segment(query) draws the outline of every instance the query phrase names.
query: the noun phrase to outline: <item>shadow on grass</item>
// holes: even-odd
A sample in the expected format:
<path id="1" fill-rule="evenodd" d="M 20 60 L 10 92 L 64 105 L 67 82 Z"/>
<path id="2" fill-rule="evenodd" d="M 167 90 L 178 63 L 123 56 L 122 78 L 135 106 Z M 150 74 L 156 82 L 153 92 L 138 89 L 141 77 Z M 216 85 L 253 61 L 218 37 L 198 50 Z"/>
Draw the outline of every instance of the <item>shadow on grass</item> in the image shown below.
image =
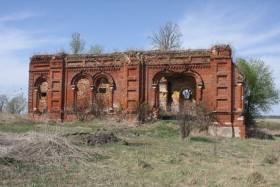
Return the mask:
<path id="1" fill-rule="evenodd" d="M 206 137 L 191 137 L 191 141 L 199 142 L 208 143 L 214 143 L 214 141 Z"/>
<path id="2" fill-rule="evenodd" d="M 150 143 L 138 142 L 130 142 L 124 141 L 123 144 L 127 146 L 143 146 L 152 145 Z"/>
<path id="3" fill-rule="evenodd" d="M 258 128 L 250 128 L 247 132 L 247 136 L 248 138 L 263 139 L 270 140 L 274 140 L 274 137 L 272 135 L 265 132 Z"/>
<path id="4" fill-rule="evenodd" d="M 7 157 L 2 157 L 4 158 L 0 158 L 0 165 L 10 165 L 11 166 L 12 165 L 17 166 L 22 165 L 22 162 L 13 158 Z"/>

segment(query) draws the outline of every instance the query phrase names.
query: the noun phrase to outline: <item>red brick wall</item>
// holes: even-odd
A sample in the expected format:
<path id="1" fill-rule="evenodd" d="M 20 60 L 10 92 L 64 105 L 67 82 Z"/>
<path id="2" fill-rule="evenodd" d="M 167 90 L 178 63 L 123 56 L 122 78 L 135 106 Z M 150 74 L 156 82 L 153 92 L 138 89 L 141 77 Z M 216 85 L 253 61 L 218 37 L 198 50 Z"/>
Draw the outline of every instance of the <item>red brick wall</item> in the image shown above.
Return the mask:
<path id="1" fill-rule="evenodd" d="M 31 58 L 29 75 L 29 88 L 28 111 L 31 118 L 38 119 L 43 115 L 37 110 L 38 100 L 38 95 L 36 90 L 41 80 L 45 80 L 49 83 L 48 98 L 48 112 L 44 115 L 56 121 L 71 121 L 77 118 L 74 111 L 75 97 L 75 80 L 79 77 L 86 77 L 90 81 L 92 92 L 92 98 L 94 98 L 95 92 L 95 81 L 100 77 L 105 77 L 108 79 L 113 96 L 112 101 L 113 111 L 110 112 L 114 114 L 120 105 L 128 113 L 132 113 L 135 108 L 140 102 L 144 102 L 148 103 L 150 107 L 158 107 L 158 82 L 161 77 L 170 74 L 175 74 L 183 76 L 193 76 L 196 82 L 196 102 L 204 102 L 209 110 L 216 114 L 220 125 L 227 126 L 237 126 L 244 130 L 243 114 L 244 108 L 244 101 L 242 100 L 244 92 L 242 77 L 239 71 L 233 63 L 231 57 L 231 49 L 227 46 L 215 46 L 208 50 L 194 50 L 163 52 L 155 51 L 130 51 L 123 53 L 118 53 L 99 55 L 69 55 L 65 54 L 34 56 Z"/>

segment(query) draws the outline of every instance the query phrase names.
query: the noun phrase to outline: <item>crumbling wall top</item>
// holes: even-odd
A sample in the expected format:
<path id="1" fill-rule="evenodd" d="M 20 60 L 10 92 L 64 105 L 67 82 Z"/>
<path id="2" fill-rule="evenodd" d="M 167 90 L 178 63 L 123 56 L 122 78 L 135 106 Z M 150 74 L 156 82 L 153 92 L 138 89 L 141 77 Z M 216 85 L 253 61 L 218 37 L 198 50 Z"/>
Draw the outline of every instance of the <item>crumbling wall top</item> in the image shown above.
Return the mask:
<path id="1" fill-rule="evenodd" d="M 209 49 L 201 49 L 175 50 L 169 51 L 153 50 L 147 51 L 135 50 L 131 50 L 124 52 L 120 52 L 100 54 L 69 54 L 63 53 L 48 55 L 35 55 L 30 58 L 31 62 L 29 63 L 40 63 L 49 61 L 55 59 L 60 59 L 64 58 L 68 61 L 79 61 L 83 60 L 87 61 L 117 61 L 128 58 L 140 60 L 144 59 L 155 58 L 176 58 L 199 57 L 209 57 L 212 55 L 231 55 L 231 49 L 229 45 L 216 45 Z"/>

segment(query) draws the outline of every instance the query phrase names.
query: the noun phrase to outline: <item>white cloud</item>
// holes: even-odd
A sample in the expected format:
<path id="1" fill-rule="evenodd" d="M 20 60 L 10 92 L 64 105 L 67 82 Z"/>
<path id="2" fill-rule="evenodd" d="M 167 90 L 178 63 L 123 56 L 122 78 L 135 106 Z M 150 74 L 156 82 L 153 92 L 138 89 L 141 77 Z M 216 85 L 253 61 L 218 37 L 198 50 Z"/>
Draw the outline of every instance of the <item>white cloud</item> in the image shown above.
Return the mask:
<path id="1" fill-rule="evenodd" d="M 8 15 L 0 16 L 0 23 L 15 21 L 17 21 L 29 18 L 34 16 L 35 15 L 29 12 L 19 12 L 17 13 L 10 14 Z"/>
<path id="2" fill-rule="evenodd" d="M 277 41 L 280 41 L 280 30 L 279 23 L 274 23 L 274 25 L 267 26 L 266 19 L 269 19 L 268 12 L 260 6 L 250 7 L 250 11 L 237 5 L 232 6 L 228 4 L 225 6 L 224 4 L 220 5 L 215 4 L 213 5 L 206 5 L 199 8 L 199 10 L 188 9 L 186 13 L 178 23 L 183 34 L 183 43 L 185 48 L 208 48 L 215 44 L 229 44 L 233 46 L 238 56 L 252 57 L 253 58 L 258 57 L 265 61 L 270 66 L 273 71 L 273 75 L 275 78 L 276 87 L 280 90 L 280 69 L 279 65 L 280 53 L 280 46 Z M 274 111 L 269 114 L 280 114 L 280 105 L 277 105 L 272 108 Z"/>
<path id="3" fill-rule="evenodd" d="M 273 28 L 264 29 L 259 27 L 260 22 L 266 15 L 264 10 L 260 10 L 260 7 L 253 8 L 249 11 L 240 9 L 236 11 L 237 7 L 223 6 L 214 5 L 210 5 L 200 9 L 199 11 L 195 10 L 188 10 L 187 12 L 179 22 L 180 27 L 183 34 L 184 47 L 189 48 L 206 48 L 216 43 L 226 43 L 230 44 L 239 49 L 243 49 L 249 47 L 256 44 L 265 43 L 269 40 L 277 36 L 280 36 L 280 28 L 278 25 Z"/>
<path id="4" fill-rule="evenodd" d="M 6 26 L 11 22 L 18 21 L 22 21 L 35 15 L 30 13 L 29 13 L 25 13 L 13 14 L 0 17 L 0 65 L 1 69 L 0 78 L 0 94 L 6 94 L 6 92 L 12 88 L 19 89 L 23 89 L 25 93 L 25 96 L 27 96 L 28 79 L 29 57 L 36 51 L 40 50 L 44 51 L 51 47 L 65 42 L 65 38 L 59 38 L 55 36 L 49 36 L 48 32 L 33 30 L 25 30 L 22 28 L 18 28 Z"/>

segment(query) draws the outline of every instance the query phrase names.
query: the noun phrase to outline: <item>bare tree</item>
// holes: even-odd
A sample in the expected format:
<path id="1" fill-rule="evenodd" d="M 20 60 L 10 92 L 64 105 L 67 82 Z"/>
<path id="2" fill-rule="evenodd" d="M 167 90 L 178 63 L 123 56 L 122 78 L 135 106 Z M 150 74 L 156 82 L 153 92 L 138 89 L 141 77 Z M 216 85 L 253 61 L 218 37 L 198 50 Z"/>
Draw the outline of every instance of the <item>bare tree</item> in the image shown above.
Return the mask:
<path id="1" fill-rule="evenodd" d="M 0 112 L 4 112 L 6 108 L 8 103 L 8 99 L 7 95 L 1 94 L 0 97 Z"/>
<path id="2" fill-rule="evenodd" d="M 151 39 L 151 44 L 154 49 L 156 49 L 166 51 L 177 49 L 181 48 L 182 42 L 182 41 L 181 37 L 183 36 L 177 23 L 167 22 L 165 25 L 159 28 L 158 32 L 153 33 L 153 35 L 148 37 Z"/>
<path id="3" fill-rule="evenodd" d="M 96 45 L 91 46 L 89 52 L 91 54 L 95 54 L 99 55 L 104 53 L 104 46 L 99 44 L 94 44 Z"/>
<path id="4" fill-rule="evenodd" d="M 76 32 L 74 33 L 72 33 L 72 40 L 70 42 L 70 47 L 72 51 L 73 54 L 77 54 L 83 52 L 85 44 L 85 40 L 80 37 L 80 33 Z"/>
<path id="5" fill-rule="evenodd" d="M 7 111 L 12 114 L 20 114 L 24 112 L 26 105 L 26 100 L 23 95 L 18 95 L 20 96 L 16 96 L 11 99 L 8 103 L 7 107 Z"/>

